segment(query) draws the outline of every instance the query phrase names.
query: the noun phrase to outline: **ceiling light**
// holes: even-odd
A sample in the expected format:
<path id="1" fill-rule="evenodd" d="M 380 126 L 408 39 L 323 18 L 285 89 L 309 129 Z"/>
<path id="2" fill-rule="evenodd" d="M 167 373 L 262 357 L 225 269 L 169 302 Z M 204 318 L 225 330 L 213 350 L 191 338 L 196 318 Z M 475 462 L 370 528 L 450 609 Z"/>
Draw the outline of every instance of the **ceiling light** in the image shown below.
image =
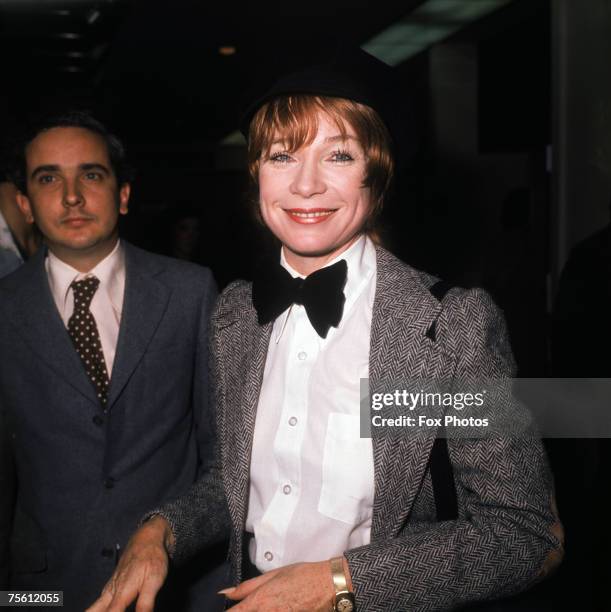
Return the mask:
<path id="1" fill-rule="evenodd" d="M 361 48 L 390 65 L 397 65 L 409 58 L 414 56 L 432 45 L 445 39 L 468 24 L 509 3 L 512 0 L 481 0 L 465 2 L 465 0 L 427 0 L 414 11 L 369 40 Z"/>
<path id="2" fill-rule="evenodd" d="M 236 52 L 236 47 L 234 46 L 220 46 L 218 49 L 219 54 L 225 56 L 230 56 L 235 54 Z"/>
<path id="3" fill-rule="evenodd" d="M 232 132 L 220 141 L 220 144 L 224 146 L 242 146 L 246 145 L 246 140 L 244 136 L 240 131 L 236 130 L 237 131 Z"/>
<path id="4" fill-rule="evenodd" d="M 90 10 L 88 14 L 86 19 L 87 23 L 91 26 L 98 20 L 101 15 L 101 12 L 97 8 L 93 8 L 95 9 Z"/>
<path id="5" fill-rule="evenodd" d="M 429 0 L 414 11 L 410 17 L 418 18 L 424 17 L 438 21 L 447 21 L 452 22 L 467 23 L 476 19 L 494 10 L 507 2 L 498 0 L 479 0 L 466 2 L 463 0 Z"/>
<path id="6" fill-rule="evenodd" d="M 66 40 L 76 40 L 82 38 L 82 35 L 78 33 L 70 32 L 66 32 L 62 33 L 58 33 L 54 35 L 54 37 Z"/>

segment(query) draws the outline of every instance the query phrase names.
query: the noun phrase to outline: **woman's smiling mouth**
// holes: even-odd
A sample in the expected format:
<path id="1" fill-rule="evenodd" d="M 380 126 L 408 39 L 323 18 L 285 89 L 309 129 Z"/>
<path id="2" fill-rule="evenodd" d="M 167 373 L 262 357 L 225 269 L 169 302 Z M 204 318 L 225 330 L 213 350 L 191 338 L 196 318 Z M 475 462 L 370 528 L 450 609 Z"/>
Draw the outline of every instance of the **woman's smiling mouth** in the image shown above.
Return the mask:
<path id="1" fill-rule="evenodd" d="M 305 224 L 313 224 L 322 222 L 329 218 L 338 209 L 311 208 L 313 209 L 285 209 L 285 211 L 294 222 Z"/>

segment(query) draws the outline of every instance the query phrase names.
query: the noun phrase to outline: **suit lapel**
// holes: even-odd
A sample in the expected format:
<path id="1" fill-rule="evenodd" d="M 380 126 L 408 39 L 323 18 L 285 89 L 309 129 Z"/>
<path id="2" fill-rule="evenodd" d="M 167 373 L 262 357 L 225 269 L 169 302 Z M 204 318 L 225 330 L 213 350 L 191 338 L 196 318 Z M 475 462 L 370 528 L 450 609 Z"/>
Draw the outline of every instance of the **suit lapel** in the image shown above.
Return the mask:
<path id="1" fill-rule="evenodd" d="M 60 316 L 51 293 L 44 264 L 47 249 L 42 249 L 21 271 L 20 282 L 15 287 L 15 299 L 8 301 L 5 306 L 9 314 L 9 320 L 14 321 L 16 328 L 27 344 L 59 377 L 67 381 L 72 387 L 98 407 L 99 402 L 92 384 L 88 377 Z"/>
<path id="2" fill-rule="evenodd" d="M 372 320 L 369 369 L 370 377 L 370 393 L 391 390 L 398 384 L 409 379 L 431 379 L 451 366 L 451 362 L 426 335 L 426 331 L 441 311 L 441 305 L 429 292 L 416 272 L 382 249 L 377 248 L 377 281 Z M 372 440 L 374 457 L 375 489 L 372 528 L 372 541 L 396 535 L 409 514 L 424 474 L 435 435 L 435 428 L 427 428 L 417 433 L 402 431 L 393 435 L 385 433 L 374 435 Z M 428 411 L 426 416 L 438 416 L 432 411 Z"/>
<path id="3" fill-rule="evenodd" d="M 138 249 L 124 242 L 122 243 L 125 250 L 126 274 L 125 292 L 120 327 L 110 385 L 108 404 L 109 409 L 115 403 L 144 354 L 166 310 L 171 291 L 154 277 L 162 271 L 159 261 L 141 257 Z"/>

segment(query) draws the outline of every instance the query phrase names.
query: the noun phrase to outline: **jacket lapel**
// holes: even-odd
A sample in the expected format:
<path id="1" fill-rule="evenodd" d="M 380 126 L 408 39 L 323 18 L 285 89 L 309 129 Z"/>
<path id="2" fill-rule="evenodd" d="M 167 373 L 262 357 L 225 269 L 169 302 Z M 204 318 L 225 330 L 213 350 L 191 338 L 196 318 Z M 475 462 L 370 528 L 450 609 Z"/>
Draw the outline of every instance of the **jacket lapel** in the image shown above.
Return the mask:
<path id="1" fill-rule="evenodd" d="M 141 257 L 139 250 L 123 241 L 125 251 L 126 273 L 125 293 L 115 359 L 111 376 L 108 403 L 109 410 L 118 398 L 144 354 L 166 310 L 171 291 L 168 287 L 154 277 L 163 271 L 158 261 L 145 257 Z"/>
<path id="2" fill-rule="evenodd" d="M 377 280 L 372 319 L 369 372 L 370 376 L 370 393 L 392 391 L 399 383 L 414 379 L 432 379 L 452 366 L 452 358 L 442 353 L 437 344 L 426 337 L 426 332 L 441 310 L 441 305 L 430 293 L 417 272 L 382 249 L 377 248 Z M 407 518 L 422 480 L 436 433 L 435 428 L 426 428 L 417 432 L 401 431 L 394 434 L 384 433 L 374 434 L 372 441 L 374 458 L 375 490 L 372 526 L 372 541 L 396 535 Z M 427 416 L 439 416 L 432 410 L 427 410 Z"/>
<path id="3" fill-rule="evenodd" d="M 14 285 L 15 299 L 6 302 L 5 306 L 8 312 L 9 320 L 14 321 L 15 326 L 27 344 L 59 377 L 67 381 L 72 387 L 98 407 L 99 402 L 92 384 L 88 377 L 60 316 L 51 293 L 44 264 L 47 249 L 41 249 L 37 255 L 20 270 L 18 282 Z"/>

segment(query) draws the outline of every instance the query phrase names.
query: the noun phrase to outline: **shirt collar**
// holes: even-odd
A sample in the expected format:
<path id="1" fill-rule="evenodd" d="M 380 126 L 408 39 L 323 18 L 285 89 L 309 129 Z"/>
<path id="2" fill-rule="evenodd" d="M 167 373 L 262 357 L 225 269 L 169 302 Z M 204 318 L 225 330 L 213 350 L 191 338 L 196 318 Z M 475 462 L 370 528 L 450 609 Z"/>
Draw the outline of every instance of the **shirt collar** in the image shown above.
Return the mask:
<path id="1" fill-rule="evenodd" d="M 84 273 L 80 272 L 60 259 L 50 251 L 48 251 L 46 266 L 51 290 L 56 299 L 56 302 L 62 306 L 62 310 L 65 309 L 72 281 L 83 279 L 90 276 L 96 276 L 100 282 L 100 287 L 104 289 L 110 298 L 113 308 L 120 312 L 122 306 L 121 277 L 125 275 L 125 259 L 124 252 L 119 239 L 113 250 L 92 269 Z"/>
<path id="2" fill-rule="evenodd" d="M 347 262 L 347 277 L 344 289 L 345 301 L 340 328 L 354 304 L 365 288 L 374 276 L 376 271 L 376 254 L 375 247 L 370 238 L 363 234 L 345 251 L 322 267 L 328 267 L 343 259 Z M 286 260 L 284 253 L 284 248 L 281 248 L 280 263 L 294 278 L 299 277 L 304 278 L 304 276 L 298 273 Z M 276 342 L 279 341 L 288 320 L 291 310 L 289 309 L 276 334 Z M 333 335 L 333 327 L 328 337 Z"/>
<path id="3" fill-rule="evenodd" d="M 346 307 L 355 300 L 362 288 L 362 281 L 369 279 L 375 270 L 375 248 L 368 237 L 362 234 L 348 249 L 326 264 L 322 267 L 328 267 L 336 263 L 342 259 L 346 261 L 348 270 L 346 284 L 344 288 L 344 292 L 346 299 Z M 284 248 L 281 248 L 281 254 L 280 263 L 294 278 L 299 277 L 304 278 L 304 276 L 296 271 L 286 260 L 284 252 Z"/>

